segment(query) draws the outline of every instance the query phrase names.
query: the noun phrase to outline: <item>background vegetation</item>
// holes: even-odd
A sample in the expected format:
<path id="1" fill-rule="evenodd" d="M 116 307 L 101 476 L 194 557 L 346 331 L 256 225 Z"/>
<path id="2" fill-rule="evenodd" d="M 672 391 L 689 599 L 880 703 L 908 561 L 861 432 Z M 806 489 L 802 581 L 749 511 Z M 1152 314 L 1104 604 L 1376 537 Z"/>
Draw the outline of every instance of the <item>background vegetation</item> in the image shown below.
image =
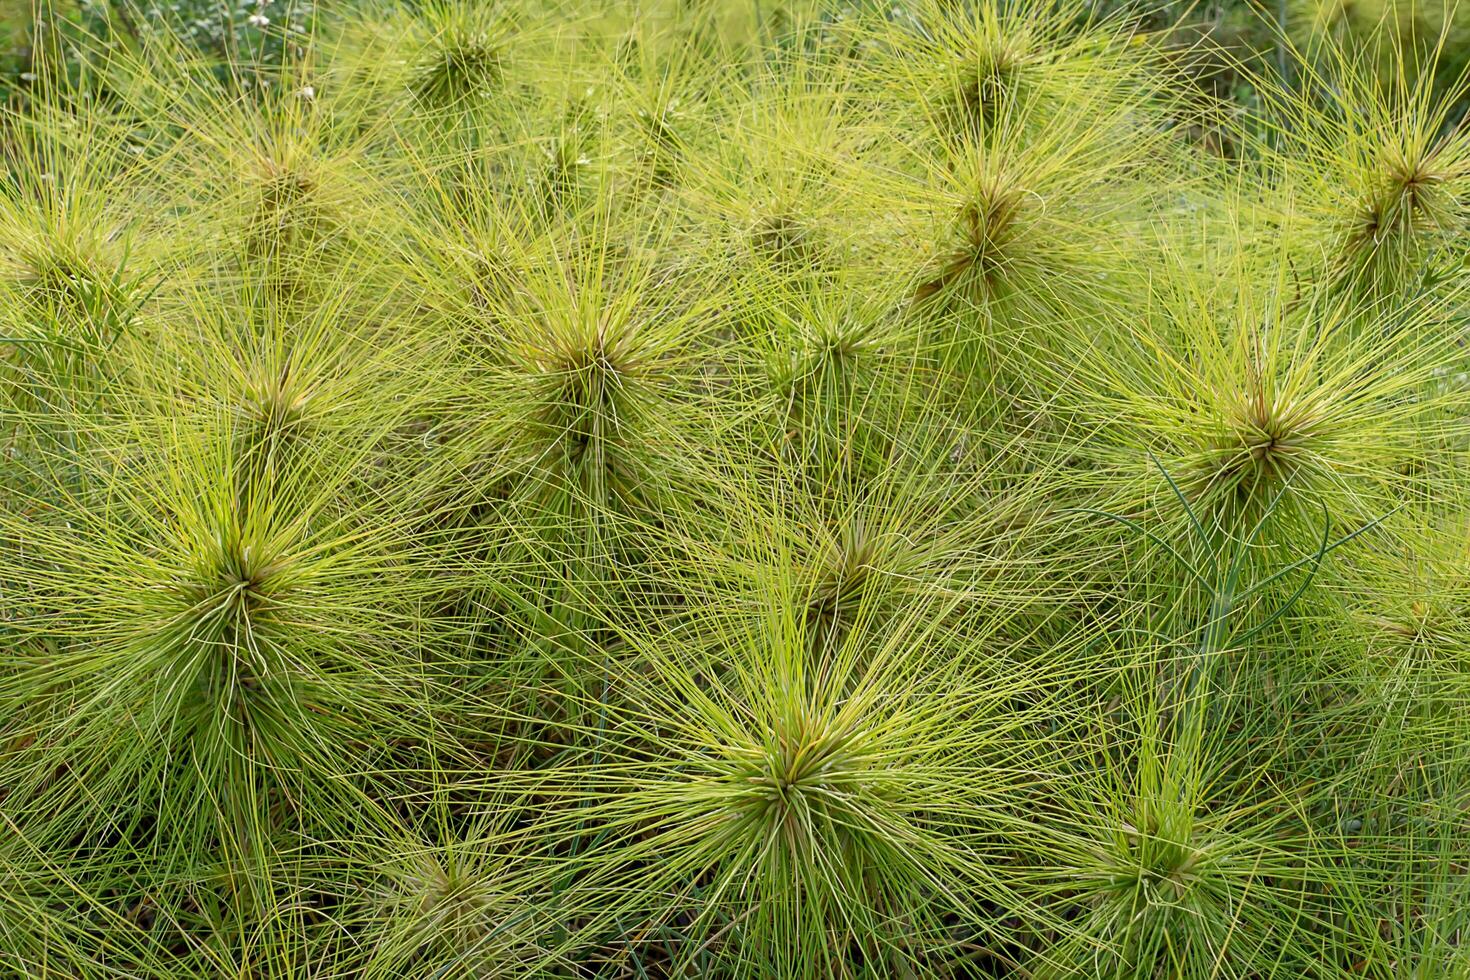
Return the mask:
<path id="1" fill-rule="evenodd" d="M 387 3 L 311 8 L 253 1 L 234 8 L 85 3 L 9 12 L 0 215 L 0 977 L 82 978 L 710 977 L 715 978 L 1470 978 L 1470 166 L 1464 14 L 1428 4 L 1128 9 L 1036 0 Z"/>

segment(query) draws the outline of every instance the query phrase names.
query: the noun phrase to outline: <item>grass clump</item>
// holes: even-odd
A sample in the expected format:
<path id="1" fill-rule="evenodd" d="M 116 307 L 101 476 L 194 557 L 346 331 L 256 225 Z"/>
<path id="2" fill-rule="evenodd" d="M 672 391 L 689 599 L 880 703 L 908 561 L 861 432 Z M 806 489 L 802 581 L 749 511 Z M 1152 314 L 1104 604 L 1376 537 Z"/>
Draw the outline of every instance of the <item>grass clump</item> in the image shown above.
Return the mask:
<path id="1" fill-rule="evenodd" d="M 0 202 L 0 976 L 64 977 L 1109 978 L 1450 978 L 1464 975 L 1470 792 L 1466 299 L 1470 246 L 1462 76 L 1417 41 L 1403 52 L 1322 29 L 1296 44 L 1300 10 L 1281 10 L 1268 58 L 1178 48 L 1180 10 L 1104 14 L 1091 6 L 1019 2 L 475 3 L 380 1 L 343 9 L 250 7 L 246 50 L 105 17 L 33 57 L 60 60 L 2 116 Z M 1227 106 L 1195 74 L 1213 60 L 1252 96 Z"/>

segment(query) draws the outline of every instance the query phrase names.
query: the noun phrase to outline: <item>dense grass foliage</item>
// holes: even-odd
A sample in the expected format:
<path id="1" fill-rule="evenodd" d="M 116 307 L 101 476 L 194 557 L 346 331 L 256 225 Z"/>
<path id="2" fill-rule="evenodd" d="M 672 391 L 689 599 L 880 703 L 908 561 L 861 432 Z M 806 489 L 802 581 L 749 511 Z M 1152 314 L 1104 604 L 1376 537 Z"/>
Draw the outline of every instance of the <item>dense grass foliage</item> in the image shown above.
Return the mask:
<path id="1" fill-rule="evenodd" d="M 216 50 L 170 30 L 102 26 L 46 53 L 0 132 L 0 978 L 983 978 L 1452 980 L 1470 977 L 1470 141 L 1460 115 L 1452 15 L 1426 44 L 1370 45 L 1331 29 L 1274 35 L 1269 59 L 1210 54 L 1254 95 L 1217 103 L 1176 29 L 1041 1 L 520 3 L 363 3 L 306 24 L 287 14 L 246 24 L 260 46 Z"/>

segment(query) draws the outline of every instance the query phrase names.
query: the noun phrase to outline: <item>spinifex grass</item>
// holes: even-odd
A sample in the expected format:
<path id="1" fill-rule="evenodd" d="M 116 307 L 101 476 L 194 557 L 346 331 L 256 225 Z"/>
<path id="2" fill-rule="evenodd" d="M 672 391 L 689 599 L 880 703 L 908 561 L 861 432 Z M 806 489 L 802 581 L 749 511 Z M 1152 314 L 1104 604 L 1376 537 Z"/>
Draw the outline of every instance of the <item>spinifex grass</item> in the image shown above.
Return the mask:
<path id="1" fill-rule="evenodd" d="M 86 71 L 48 70 L 0 131 L 0 977 L 1014 978 L 1423 980 L 1464 977 L 1470 869 L 1470 681 L 1466 141 L 1455 107 L 1466 82 L 1423 75 L 1423 53 L 1369 55 L 1324 36 L 1250 83 L 1254 109 L 1214 106 L 1178 69 L 1194 60 L 1124 17 L 1103 20 L 1068 2 L 565 3 L 377 2 L 303 17 L 262 3 L 247 26 L 271 45 L 215 64 L 154 29 L 81 40 Z"/>

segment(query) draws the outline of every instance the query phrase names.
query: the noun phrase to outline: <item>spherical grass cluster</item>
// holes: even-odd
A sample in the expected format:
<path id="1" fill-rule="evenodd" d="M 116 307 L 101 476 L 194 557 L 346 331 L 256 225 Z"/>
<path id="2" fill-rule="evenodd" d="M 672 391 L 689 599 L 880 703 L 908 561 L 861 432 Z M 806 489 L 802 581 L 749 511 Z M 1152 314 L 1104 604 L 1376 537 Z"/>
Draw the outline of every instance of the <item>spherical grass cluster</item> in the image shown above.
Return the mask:
<path id="1" fill-rule="evenodd" d="M 1435 45 L 1396 51 L 1322 30 L 1269 66 L 1233 65 L 1253 98 L 1218 106 L 1186 77 L 1198 58 L 1130 19 L 1069 2 L 466 2 L 373 0 L 301 18 L 250 8 L 273 54 L 199 51 L 130 21 L 35 57 L 80 56 L 3 112 L 0 195 L 0 976 L 55 978 L 983 978 L 1434 980 L 1470 976 L 1470 554 L 1469 163 L 1461 79 L 1431 72 Z"/>

